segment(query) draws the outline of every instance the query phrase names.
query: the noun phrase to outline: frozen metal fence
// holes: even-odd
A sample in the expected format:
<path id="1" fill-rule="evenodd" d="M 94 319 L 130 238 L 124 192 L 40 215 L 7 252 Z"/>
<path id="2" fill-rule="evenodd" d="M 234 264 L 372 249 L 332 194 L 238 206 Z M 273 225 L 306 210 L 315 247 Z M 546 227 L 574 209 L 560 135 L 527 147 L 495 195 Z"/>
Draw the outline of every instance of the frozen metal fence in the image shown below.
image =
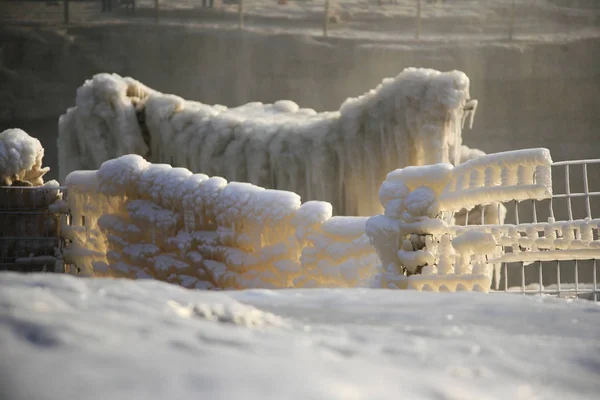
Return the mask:
<path id="1" fill-rule="evenodd" d="M 53 209 L 53 205 L 63 197 L 63 188 L 57 187 L 28 187 L 13 186 L 9 187 L 0 187 L 0 270 L 6 270 L 24 272 L 65 272 L 60 256 L 64 241 L 60 233 L 60 213 Z"/>
<path id="2" fill-rule="evenodd" d="M 600 301 L 600 289 L 598 264 L 596 254 L 600 253 L 600 159 L 556 162 L 552 164 L 552 181 L 553 193 L 551 199 L 541 200 L 512 201 L 503 204 L 506 208 L 506 216 L 504 224 L 514 225 L 520 240 L 526 242 L 530 238 L 533 242 L 546 239 L 555 244 L 549 249 L 539 249 L 535 246 L 516 249 L 503 246 L 502 252 L 507 260 L 500 263 L 500 280 L 493 280 L 492 287 L 495 291 L 528 294 L 545 294 L 569 297 L 585 298 Z M 494 223 L 485 220 L 486 207 L 477 207 L 466 213 L 464 224 Z M 498 203 L 498 212 L 493 214 L 500 215 L 502 206 Z M 502 221 L 498 220 L 497 224 L 502 226 Z"/>
<path id="3" fill-rule="evenodd" d="M 582 298 L 600 301 L 600 287 L 597 255 L 600 251 L 600 159 L 557 162 L 552 164 L 552 197 L 544 200 L 512 201 L 483 207 L 479 206 L 465 212 L 458 225 L 479 225 L 484 223 L 505 231 L 504 237 L 512 235 L 512 242 L 499 242 L 502 254 L 494 263 L 499 270 L 492 282 L 492 292 L 554 295 L 560 297 Z M 66 266 L 60 261 L 65 240 L 61 232 L 61 217 L 70 224 L 68 211 L 55 207 L 57 200 L 67 197 L 65 188 L 31 187 L 0 187 L 0 270 L 70 272 L 71 266 Z M 492 207 L 497 208 L 493 214 L 498 219 L 490 221 Z M 506 215 L 503 221 L 499 216 Z"/>

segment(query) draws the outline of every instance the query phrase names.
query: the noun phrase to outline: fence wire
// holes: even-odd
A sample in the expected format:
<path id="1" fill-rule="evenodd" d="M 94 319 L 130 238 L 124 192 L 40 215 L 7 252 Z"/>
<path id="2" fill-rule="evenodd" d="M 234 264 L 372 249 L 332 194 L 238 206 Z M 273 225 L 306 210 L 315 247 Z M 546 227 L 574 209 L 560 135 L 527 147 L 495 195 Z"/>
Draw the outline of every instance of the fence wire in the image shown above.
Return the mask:
<path id="1" fill-rule="evenodd" d="M 0 270 L 4 270 L 24 272 L 63 272 L 60 261 L 60 253 L 64 244 L 64 240 L 60 233 L 60 215 L 51 210 L 51 205 L 61 198 L 64 188 L 32 187 L 0 187 Z"/>
<path id="2" fill-rule="evenodd" d="M 506 207 L 506 217 L 503 223 L 515 225 L 533 223 L 586 221 L 590 222 L 600 216 L 600 159 L 556 162 L 552 164 L 553 194 L 551 199 L 540 200 L 514 201 L 502 205 Z M 587 260 L 561 260 L 505 263 L 500 264 L 500 279 L 493 282 L 492 287 L 495 291 L 526 294 L 545 294 L 563 297 L 573 297 L 591 299 L 600 302 L 600 289 L 598 265 L 596 258 Z M 495 223 L 485 220 L 485 213 L 490 207 L 477 207 L 466 212 L 462 224 L 474 224 Z M 592 224 L 592 241 L 600 240 L 598 229 Z M 501 225 L 500 215 L 502 206 L 498 204 L 498 219 L 495 224 Z M 574 230 L 574 240 L 581 239 L 581 232 Z M 503 252 L 514 252 L 509 248 L 503 248 Z"/>

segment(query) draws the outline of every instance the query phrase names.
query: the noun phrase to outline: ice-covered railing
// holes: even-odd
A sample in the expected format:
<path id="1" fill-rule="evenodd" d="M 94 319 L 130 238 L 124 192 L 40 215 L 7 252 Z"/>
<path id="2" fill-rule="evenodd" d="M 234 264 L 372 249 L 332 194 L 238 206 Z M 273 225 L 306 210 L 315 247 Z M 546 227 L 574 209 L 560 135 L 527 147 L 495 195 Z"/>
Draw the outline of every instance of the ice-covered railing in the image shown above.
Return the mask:
<path id="1" fill-rule="evenodd" d="M 542 199 L 551 197 L 552 193 L 551 158 L 548 149 L 527 149 L 487 155 L 461 164 L 453 168 L 450 181 L 444 189 L 440 196 L 440 210 L 454 212 L 463 209 L 470 209 L 477 205 L 489 204 L 495 202 L 504 202 L 513 200 L 520 201 L 531 199 Z"/>
<path id="2" fill-rule="evenodd" d="M 381 211 L 375 193 L 387 172 L 398 167 L 446 162 L 458 164 L 460 160 L 463 124 L 470 118 L 471 124 L 477 104 L 469 95 L 469 78 L 460 71 L 441 72 L 429 69 L 407 68 L 395 77 L 384 79 L 378 87 L 356 98 L 348 98 L 336 112 L 317 112 L 288 100 L 267 104 L 254 102 L 233 108 L 216 105 L 208 105 L 157 92 L 132 79 L 109 74 L 96 75 L 77 90 L 76 105 L 59 119 L 59 174 L 63 179 L 71 170 L 98 169 L 103 162 L 126 154 L 137 154 L 154 163 L 165 163 L 210 175 L 221 176 L 231 181 L 248 182 L 261 187 L 291 191 L 300 195 L 304 201 L 319 200 L 331 203 L 336 215 L 369 216 Z"/>
<path id="3" fill-rule="evenodd" d="M 508 218 L 515 226 L 511 238 L 503 237 L 503 256 L 494 262 L 502 261 L 502 278 L 495 283 L 495 288 L 504 291 L 583 297 L 600 300 L 600 290 L 597 260 L 600 256 L 600 245 L 598 233 L 600 210 L 600 160 L 590 160 L 564 161 L 552 163 L 553 193 L 551 200 L 532 200 L 508 204 Z"/>
<path id="4" fill-rule="evenodd" d="M 528 293 L 562 294 L 566 293 L 598 295 L 596 259 L 600 257 L 600 244 L 598 236 L 599 220 L 593 218 L 594 208 L 600 205 L 593 201 L 598 194 L 589 189 L 587 166 L 594 160 L 552 163 L 549 152 L 545 149 L 530 149 L 484 156 L 455 167 L 446 164 L 398 170 L 390 173 L 380 190 L 380 198 L 385 207 L 385 214 L 371 218 L 367 225 L 367 232 L 381 257 L 382 267 L 377 276 L 383 286 L 412 288 L 430 290 L 488 290 L 494 277 L 496 289 Z M 569 170 L 575 165 L 582 165 L 582 193 L 572 193 Z M 565 168 L 565 193 L 553 194 L 552 169 Z M 567 260 L 574 262 L 573 268 L 563 268 L 563 283 L 566 272 L 574 271 L 573 284 L 561 286 L 561 273 L 560 262 Z M 543 262 L 556 263 L 555 281 L 543 278 Z M 579 273 L 581 260 L 594 265 L 588 265 L 585 287 Z M 526 221 L 519 209 L 532 204 L 533 218 Z M 556 201 L 567 199 L 559 213 L 563 221 L 557 222 L 555 216 Z M 581 198 L 581 218 L 577 219 L 571 202 Z M 537 263 L 537 271 L 529 271 L 527 264 Z M 507 218 L 502 202 L 507 205 L 509 213 Z M 515 280 L 520 281 L 517 288 L 510 286 Z M 473 219 L 473 207 L 478 208 Z M 503 223 L 505 216 L 511 223 Z M 540 208 L 547 208 L 546 213 L 541 212 Z M 517 263 L 520 269 L 511 268 Z M 456 221 L 460 211 L 461 221 Z M 527 282 L 537 282 L 534 286 Z"/>
<path id="5" fill-rule="evenodd" d="M 474 159 L 455 167 L 449 164 L 440 164 L 423 167 L 409 167 L 389 173 L 379 192 L 380 200 L 385 209 L 384 215 L 373 217 L 368 221 L 367 232 L 382 261 L 382 269 L 379 275 L 383 286 L 447 291 L 464 290 L 487 291 L 490 287 L 495 261 L 489 259 L 503 256 L 498 243 L 504 230 L 511 232 L 515 229 L 501 224 L 486 225 L 485 208 L 480 208 L 482 226 L 454 225 L 454 213 L 464 209 L 469 210 L 475 206 L 511 200 L 540 199 L 551 197 L 552 189 L 550 152 L 545 149 L 526 150 L 488 155 Z M 502 219 L 502 208 L 498 203 L 496 218 L 499 223 Z"/>
<path id="6" fill-rule="evenodd" d="M 129 155 L 104 163 L 98 171 L 75 171 L 67 177 L 68 199 L 72 214 L 72 226 L 64 226 L 64 233 L 71 242 L 64 250 L 65 262 L 76 264 L 84 275 L 159 279 L 189 287 L 209 289 L 312 287 L 345 287 L 359 285 L 374 273 L 377 258 L 364 233 L 365 218 L 331 217 L 332 208 L 329 203 L 312 201 L 301 204 L 299 195 L 291 192 L 264 189 L 247 183 L 231 182 L 163 164 L 149 164 L 139 156 Z"/>

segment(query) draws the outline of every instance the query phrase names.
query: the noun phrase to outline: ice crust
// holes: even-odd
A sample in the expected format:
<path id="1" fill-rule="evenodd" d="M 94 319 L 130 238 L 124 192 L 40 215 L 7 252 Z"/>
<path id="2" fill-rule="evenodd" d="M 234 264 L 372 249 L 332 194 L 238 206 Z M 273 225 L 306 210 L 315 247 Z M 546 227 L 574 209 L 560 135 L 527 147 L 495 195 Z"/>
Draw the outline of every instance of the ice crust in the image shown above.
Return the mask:
<path id="1" fill-rule="evenodd" d="M 74 223 L 63 227 L 64 234 L 73 241 L 63 251 L 65 260 L 77 265 L 84 275 L 138 278 L 154 278 L 194 288 L 219 289 L 309 287 L 352 287 L 364 285 L 374 272 L 378 259 L 365 233 L 366 217 L 332 217 L 331 203 L 312 201 L 302 204 L 296 193 L 261 188 L 248 183 L 228 182 L 223 178 L 191 173 L 185 169 L 148 163 L 139 155 L 127 155 L 104 163 L 98 171 L 76 171 L 67 176 L 68 200 Z"/>
<path id="2" fill-rule="evenodd" d="M 429 69 L 408 68 L 394 78 L 387 78 L 376 88 L 356 98 L 349 98 L 341 106 L 339 111 L 318 113 L 287 100 L 266 104 L 254 102 L 233 108 L 216 105 L 212 106 L 157 92 L 130 78 L 123 78 L 115 74 L 98 74 L 77 90 L 76 106 L 68 110 L 59 120 L 59 173 L 62 179 L 71 171 L 98 169 L 104 161 L 126 154 L 139 154 L 152 163 L 166 163 L 208 175 L 221 176 L 230 181 L 248 182 L 261 187 L 286 190 L 299 194 L 305 201 L 316 200 L 332 203 L 334 214 L 370 216 L 381 210 L 375 194 L 388 171 L 405 166 L 449 162 L 455 164 L 460 162 L 462 125 L 468 114 L 473 115 L 476 102 L 470 99 L 468 77 L 460 71 L 442 72 Z"/>

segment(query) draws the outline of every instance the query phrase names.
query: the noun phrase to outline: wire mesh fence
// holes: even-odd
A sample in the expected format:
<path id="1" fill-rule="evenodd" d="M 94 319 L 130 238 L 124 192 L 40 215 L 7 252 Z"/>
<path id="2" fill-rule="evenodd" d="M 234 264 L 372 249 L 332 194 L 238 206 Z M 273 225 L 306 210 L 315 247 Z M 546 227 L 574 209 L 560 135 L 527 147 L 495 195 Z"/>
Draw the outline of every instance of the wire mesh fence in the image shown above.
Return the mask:
<path id="1" fill-rule="evenodd" d="M 6 270 L 24 272 L 65 272 L 60 259 L 60 253 L 65 242 L 60 233 L 60 215 L 52 209 L 52 205 L 62 197 L 63 188 L 35 187 L 0 187 L 0 270 Z"/>
<path id="2" fill-rule="evenodd" d="M 553 196 L 549 199 L 518 202 L 514 201 L 503 205 L 498 204 L 497 221 L 485 221 L 486 207 L 480 207 L 466 212 L 464 224 L 496 223 L 498 225 L 514 225 L 524 240 L 529 235 L 532 241 L 547 239 L 554 243 L 541 250 L 534 246 L 525 249 L 504 246 L 502 252 L 528 259 L 525 261 L 503 262 L 499 265 L 500 273 L 491 286 L 498 291 L 527 294 L 546 294 L 568 297 L 586 298 L 600 301 L 600 284 L 598 278 L 600 272 L 595 254 L 600 252 L 600 160 L 559 161 L 552 165 Z M 502 206 L 506 207 L 506 217 L 503 223 L 500 218 Z"/>

